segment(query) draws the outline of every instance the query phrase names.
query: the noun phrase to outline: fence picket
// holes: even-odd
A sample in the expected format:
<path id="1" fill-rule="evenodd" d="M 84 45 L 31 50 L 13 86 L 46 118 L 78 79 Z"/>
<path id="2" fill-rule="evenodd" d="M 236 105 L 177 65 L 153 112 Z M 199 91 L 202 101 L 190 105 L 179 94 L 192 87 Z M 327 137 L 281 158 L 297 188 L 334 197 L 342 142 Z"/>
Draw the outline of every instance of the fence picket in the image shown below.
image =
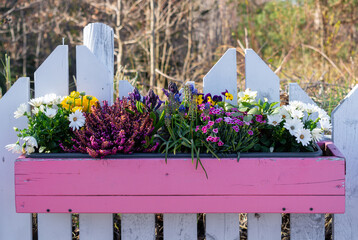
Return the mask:
<path id="1" fill-rule="evenodd" d="M 57 47 L 35 72 L 34 78 L 35 84 L 35 97 L 39 97 L 49 93 L 53 93 L 64 96 L 68 94 L 68 86 L 69 84 L 68 79 L 69 75 L 68 60 L 68 45 L 62 45 Z M 71 239 L 71 214 L 50 214 L 38 214 L 38 234 L 39 240 L 54 239 Z"/>
<path id="2" fill-rule="evenodd" d="M 153 214 L 122 214 L 121 217 L 121 239 L 124 240 L 154 240 L 155 238 L 155 215 Z"/>
<path id="3" fill-rule="evenodd" d="M 76 52 L 77 60 L 76 64 L 77 87 L 77 91 L 83 91 L 98 98 L 100 102 L 106 100 L 111 104 L 113 100 L 113 69 L 114 65 L 113 58 L 114 51 L 113 38 L 113 30 L 109 27 L 103 24 L 88 24 L 84 30 L 84 46 L 76 46 Z M 113 214 L 79 214 L 80 228 L 80 236 L 82 240 L 93 239 L 113 239 Z"/>
<path id="4" fill-rule="evenodd" d="M 341 103 L 340 105 L 336 107 L 332 113 L 332 123 L 333 129 L 332 134 L 333 140 L 338 149 L 342 152 L 346 159 L 346 210 L 345 214 L 338 214 L 334 215 L 334 225 L 333 229 L 334 239 L 341 240 L 357 239 L 358 233 L 358 153 L 357 145 L 358 141 L 358 109 L 357 105 L 358 101 L 358 86 L 357 84 Z"/>
<path id="5" fill-rule="evenodd" d="M 319 240 L 324 239 L 325 235 L 325 214 L 290 214 L 290 224 L 291 234 L 290 236 L 292 240 L 298 240 L 305 239 L 312 240 L 316 239 Z M 305 103 L 309 103 L 315 105 L 316 104 L 297 83 L 289 83 L 289 101 L 301 101 Z"/>
<path id="6" fill-rule="evenodd" d="M 0 239 L 17 239 L 28 240 L 32 239 L 32 223 L 31 214 L 20 214 L 16 213 L 15 208 L 14 164 L 14 162 L 18 155 L 9 152 L 3 147 L 9 144 L 15 143 L 17 139 L 16 134 L 12 127 L 17 127 L 22 128 L 27 126 L 27 119 L 24 117 L 17 119 L 13 119 L 13 114 L 19 106 L 19 105 L 28 101 L 30 96 L 30 79 L 26 77 L 23 77 L 18 79 L 8 91 L 0 100 L 0 111 L 3 117 L 1 118 L 0 131 L 1 135 L 0 140 L 0 216 Z"/>
<path id="7" fill-rule="evenodd" d="M 197 214 L 163 214 L 164 220 L 164 239 L 177 240 L 188 240 L 197 239 Z"/>
<path id="8" fill-rule="evenodd" d="M 264 62 L 252 49 L 245 49 L 245 74 L 246 80 L 245 87 L 258 92 L 258 98 L 262 99 L 267 98 L 269 102 L 280 102 L 279 87 L 279 79 L 277 76 Z M 248 214 L 248 235 L 250 240 L 261 239 L 265 239 L 269 240 L 274 239 L 280 239 L 281 235 L 281 225 L 282 219 L 281 214 L 263 214 Z"/>
<path id="9" fill-rule="evenodd" d="M 228 102 L 237 103 L 237 74 L 236 67 L 237 69 L 236 62 L 236 48 L 229 48 L 225 53 L 219 60 L 203 78 L 203 88 L 204 94 L 209 93 L 213 95 L 219 95 L 227 89 L 233 96 L 233 100 Z"/>
<path id="10" fill-rule="evenodd" d="M 237 213 L 220 213 L 216 214 L 206 214 L 206 240 L 239 240 L 240 238 L 240 233 L 239 214 Z"/>

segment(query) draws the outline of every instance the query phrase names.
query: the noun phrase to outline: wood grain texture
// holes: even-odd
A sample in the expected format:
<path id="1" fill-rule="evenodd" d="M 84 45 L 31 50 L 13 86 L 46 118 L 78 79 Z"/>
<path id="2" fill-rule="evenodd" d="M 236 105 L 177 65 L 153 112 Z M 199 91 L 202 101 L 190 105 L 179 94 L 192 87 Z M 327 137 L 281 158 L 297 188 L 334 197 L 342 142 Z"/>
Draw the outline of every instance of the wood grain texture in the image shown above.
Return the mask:
<path id="1" fill-rule="evenodd" d="M 240 240 L 240 233 L 239 214 L 237 213 L 219 213 L 215 214 L 206 214 L 206 239 L 209 240 Z"/>
<path id="2" fill-rule="evenodd" d="M 290 238 L 294 240 L 299 240 L 303 239 L 310 240 L 321 240 L 325 239 L 325 219 L 324 214 L 291 214 L 290 217 L 290 225 L 291 229 L 290 234 Z"/>
<path id="3" fill-rule="evenodd" d="M 345 214 L 339 215 L 334 215 L 334 239 L 341 240 L 356 239 L 358 235 L 358 155 L 358 149 L 357 145 L 358 141 L 358 84 L 353 89 L 332 113 L 332 123 L 333 129 L 332 136 L 334 142 L 346 158 L 346 176 L 347 180 L 346 189 L 346 210 Z"/>
<path id="4" fill-rule="evenodd" d="M 69 84 L 68 78 L 69 76 L 68 53 L 68 45 L 58 45 L 55 49 L 46 59 L 34 73 L 35 91 L 35 97 L 40 97 L 50 93 L 54 93 L 60 96 L 64 96 L 68 94 Z"/>
<path id="5" fill-rule="evenodd" d="M 85 46 L 76 46 L 76 57 L 77 55 L 76 63 L 77 91 L 86 91 L 86 94 L 95 96 L 101 102 L 105 100 L 111 103 L 113 99 L 113 75 L 103 63 L 98 60 L 96 56 Z"/>
<path id="6" fill-rule="evenodd" d="M 319 240 L 324 239 L 325 235 L 325 214 L 312 214 L 308 215 L 302 214 L 291 214 L 290 216 L 291 240 L 311 239 L 311 240 L 315 239 Z M 297 83 L 289 83 L 289 102 L 295 101 L 299 101 L 316 105 L 316 104 L 307 94 Z"/>
<path id="7" fill-rule="evenodd" d="M 245 49 L 245 83 L 246 88 L 250 88 L 250 89 L 258 92 L 257 96 L 259 100 L 260 99 L 264 100 L 264 98 L 267 98 L 269 102 L 279 102 L 280 100 L 279 90 L 280 86 L 280 80 L 278 77 L 266 64 L 252 49 Z"/>
<path id="8" fill-rule="evenodd" d="M 103 24 L 89 24 L 84 30 L 84 46 L 76 46 L 76 58 L 77 88 L 78 91 L 84 91 L 88 94 L 97 97 L 100 102 L 107 101 L 110 105 L 113 101 L 113 73 L 114 63 L 113 59 L 114 49 L 113 30 L 109 27 Z M 113 214 L 104 214 L 99 216 L 88 214 L 80 214 L 80 233 L 82 228 L 85 229 L 85 234 L 81 234 L 81 240 L 94 239 L 113 239 Z M 72 185 L 77 185 L 77 182 L 72 182 Z M 78 180 L 81 182 L 84 180 Z"/>
<path id="9" fill-rule="evenodd" d="M 153 214 L 121 214 L 121 239 L 124 240 L 154 240 L 155 238 L 155 215 Z"/>
<path id="10" fill-rule="evenodd" d="M 281 227 L 282 219 L 281 214 L 271 214 L 253 213 L 249 213 L 248 216 L 248 239 L 253 240 L 276 240 L 281 239 Z"/>
<path id="11" fill-rule="evenodd" d="M 257 91 L 257 99 L 263 100 L 267 98 L 269 102 L 279 102 L 280 100 L 279 87 L 280 89 L 280 79 L 252 49 L 245 49 L 245 87 L 255 91 Z M 269 214 L 271 215 L 260 214 L 261 218 L 254 218 L 252 214 L 248 214 L 249 236 L 250 239 L 265 239 L 269 240 L 280 239 L 278 234 L 281 230 L 281 214 Z"/>
<path id="12" fill-rule="evenodd" d="M 64 96 L 68 94 L 68 84 L 69 86 L 68 77 L 68 46 L 64 45 L 56 47 L 56 48 L 35 73 L 34 77 L 35 85 L 35 98 L 49 93 L 53 93 Z M 54 239 L 63 239 L 68 236 L 71 236 L 71 214 L 54 215 L 50 213 L 51 214 L 38 214 L 38 228 L 39 240 Z"/>
<path id="13" fill-rule="evenodd" d="M 14 166 L 14 162 L 18 155 L 10 152 L 5 149 L 4 146 L 15 143 L 17 139 L 16 133 L 13 129 L 13 127 L 23 128 L 28 125 L 26 117 L 15 119 L 13 114 L 19 106 L 20 104 L 28 102 L 30 95 L 30 79 L 24 77 L 18 79 L 14 84 L 0 100 L 0 106 L 1 118 L 0 131 L 1 135 L 0 140 L 0 216 L 0 239 L 16 239 L 28 240 L 32 239 L 32 222 L 30 214 L 20 214 L 16 213 L 14 204 L 15 200 Z"/>
<path id="14" fill-rule="evenodd" d="M 300 203 L 295 200 L 288 206 L 279 206 L 267 204 L 267 210 L 258 204 L 256 209 L 266 212 L 280 212 L 283 207 L 289 212 L 309 212 L 306 205 L 306 209 L 302 208 L 302 198 L 307 197 L 305 203 L 309 204 L 309 196 L 325 197 L 326 210 L 313 208 L 319 212 L 342 212 L 345 203 L 341 201 L 337 205 L 335 196 L 340 196 L 344 198 L 344 176 L 345 166 L 343 158 L 328 156 L 313 158 L 278 158 L 274 159 L 254 158 L 241 158 L 239 163 L 234 159 L 201 159 L 208 173 L 209 178 L 207 180 L 202 171 L 195 170 L 190 159 L 169 159 L 167 165 L 164 159 L 106 159 L 102 160 L 94 159 L 26 159 L 17 160 L 15 164 L 15 181 L 18 211 L 25 212 L 20 208 L 29 210 L 28 206 L 31 202 L 31 196 L 37 196 L 37 202 L 41 197 L 52 196 L 65 196 L 69 198 L 79 196 L 98 196 L 136 196 L 138 202 L 135 206 L 142 204 L 144 196 L 155 196 L 162 197 L 161 203 L 168 201 L 164 196 L 183 196 L 184 205 L 180 209 L 178 204 L 178 212 L 184 212 L 189 211 L 185 204 L 190 204 L 190 198 L 196 196 L 220 197 L 216 200 L 226 204 L 228 208 L 223 208 L 214 203 L 210 204 L 208 199 L 202 212 L 211 212 L 218 213 L 222 211 L 226 212 L 242 210 L 254 211 L 255 203 L 246 198 L 242 201 L 243 207 L 229 206 L 226 202 L 229 196 L 273 196 L 284 199 L 284 196 L 301 196 Z M 74 212 L 99 211 L 100 207 L 88 200 L 83 200 L 83 208 Z M 153 212 L 175 211 L 170 207 L 164 204 L 162 209 L 157 209 Z M 115 208 L 116 212 L 128 212 L 126 208 Z M 144 209 L 137 207 L 140 211 L 149 212 Z M 336 205 L 336 209 L 331 207 L 332 203 Z M 113 207 L 116 204 L 105 203 Z M 57 204 L 61 206 L 61 199 Z M 43 208 L 35 211 L 43 211 Z"/>
<path id="15" fill-rule="evenodd" d="M 203 90 L 204 94 L 210 93 L 213 95 L 217 95 L 221 96 L 221 92 L 228 90 L 233 96 L 233 101 L 227 100 L 226 101 L 236 104 L 237 102 L 237 83 L 236 48 L 229 48 L 225 53 L 219 60 L 203 78 Z"/>
<path id="16" fill-rule="evenodd" d="M 179 240 L 190 240 L 197 239 L 197 214 L 163 214 L 164 230 L 164 239 Z"/>

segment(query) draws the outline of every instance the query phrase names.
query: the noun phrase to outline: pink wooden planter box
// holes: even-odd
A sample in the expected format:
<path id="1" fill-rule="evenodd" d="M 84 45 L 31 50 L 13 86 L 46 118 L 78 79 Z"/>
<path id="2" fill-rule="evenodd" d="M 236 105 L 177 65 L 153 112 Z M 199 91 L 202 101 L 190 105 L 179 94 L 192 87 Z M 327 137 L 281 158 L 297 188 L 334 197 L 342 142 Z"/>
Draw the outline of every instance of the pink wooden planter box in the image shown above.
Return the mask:
<path id="1" fill-rule="evenodd" d="M 310 158 L 242 158 L 237 163 L 237 159 L 225 158 L 219 160 L 213 158 L 201 159 L 208 173 L 208 180 L 200 167 L 196 171 L 190 159 L 168 159 L 167 165 L 164 159 L 49 159 L 19 158 L 15 164 L 15 176 L 16 210 L 20 213 L 29 213 L 33 212 L 42 213 L 64 213 L 68 212 L 85 213 L 166 213 L 233 213 L 237 212 L 252 213 L 256 212 L 265 213 L 345 213 L 345 159 L 331 142 L 326 142 L 321 145 L 326 156 Z"/>

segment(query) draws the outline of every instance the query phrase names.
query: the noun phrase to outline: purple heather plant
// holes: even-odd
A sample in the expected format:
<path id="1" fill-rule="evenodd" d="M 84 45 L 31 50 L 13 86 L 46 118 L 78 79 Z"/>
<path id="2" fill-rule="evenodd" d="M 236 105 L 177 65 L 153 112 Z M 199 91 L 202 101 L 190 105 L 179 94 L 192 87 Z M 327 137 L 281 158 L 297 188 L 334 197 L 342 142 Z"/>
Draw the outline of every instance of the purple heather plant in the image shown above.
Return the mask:
<path id="1" fill-rule="evenodd" d="M 111 106 L 105 101 L 102 106 L 92 106 L 92 113 L 85 113 L 86 123 L 84 127 L 78 130 L 74 131 L 73 145 L 73 149 L 64 148 L 62 149 L 68 152 L 77 152 L 86 153 L 95 158 L 102 158 L 108 155 L 119 153 L 148 152 L 152 152 L 156 150 L 158 143 L 153 144 L 151 140 L 154 133 L 153 119 L 151 118 L 149 113 L 145 112 L 141 113 L 137 110 L 135 102 L 130 99 L 124 98 L 121 100 L 117 99 L 115 103 Z"/>

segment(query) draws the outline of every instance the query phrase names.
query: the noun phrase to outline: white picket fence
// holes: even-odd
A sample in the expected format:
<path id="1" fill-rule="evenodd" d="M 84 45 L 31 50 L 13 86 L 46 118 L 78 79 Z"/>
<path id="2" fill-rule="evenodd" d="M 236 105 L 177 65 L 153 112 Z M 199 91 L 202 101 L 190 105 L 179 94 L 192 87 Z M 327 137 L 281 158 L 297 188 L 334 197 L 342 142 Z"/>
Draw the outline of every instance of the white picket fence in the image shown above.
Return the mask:
<path id="1" fill-rule="evenodd" d="M 17 156 L 6 151 L 3 146 L 16 141 L 16 136 L 13 130 L 13 126 L 22 127 L 26 125 L 25 119 L 14 120 L 13 113 L 20 104 L 29 100 L 30 94 L 29 78 L 24 77 L 18 79 L 12 87 L 0 101 L 1 122 L 0 129 L 0 240 L 27 240 L 32 239 L 32 221 L 31 214 L 19 214 L 15 213 L 14 184 L 14 162 Z M 346 214 L 334 214 L 334 239 L 341 240 L 347 240 L 358 239 L 358 84 L 334 111 L 332 115 L 333 127 L 333 139 L 335 144 L 346 157 L 347 170 L 346 181 Z M 96 96 L 100 100 L 112 101 L 113 91 L 113 30 L 105 24 L 89 24 L 84 30 L 84 46 L 76 46 L 77 66 L 77 89 Z M 56 48 L 35 73 L 35 93 L 36 97 L 52 92 L 60 95 L 67 95 L 69 82 L 68 59 L 68 46 L 62 45 Z M 252 49 L 247 49 L 245 53 L 246 77 L 246 87 L 258 91 L 261 98 L 267 97 L 271 101 L 279 101 L 279 79 Z M 237 90 L 236 57 L 236 49 L 229 49 L 204 78 L 204 92 L 218 94 L 226 89 L 233 93 Z M 323 214 L 291 214 L 290 224 L 291 230 L 290 236 L 292 240 L 314 239 L 321 240 L 325 239 L 325 219 Z M 225 214 L 206 214 L 206 240 L 229 240 L 240 239 L 239 222 L 239 213 Z M 155 239 L 155 214 L 121 214 L 121 239 L 126 240 L 136 239 L 141 240 Z M 281 214 L 248 214 L 248 240 L 276 240 L 281 239 Z M 102 240 L 113 239 L 113 214 L 79 214 L 80 240 L 97 239 Z M 71 239 L 71 214 L 49 214 L 38 214 L 38 239 L 43 240 Z M 164 239 L 174 240 L 185 239 L 192 240 L 197 238 L 197 214 L 164 214 Z M 290 100 L 300 100 L 306 102 L 313 102 L 297 84 L 290 84 Z M 134 88 L 127 81 L 120 81 L 118 88 L 122 97 Z"/>

